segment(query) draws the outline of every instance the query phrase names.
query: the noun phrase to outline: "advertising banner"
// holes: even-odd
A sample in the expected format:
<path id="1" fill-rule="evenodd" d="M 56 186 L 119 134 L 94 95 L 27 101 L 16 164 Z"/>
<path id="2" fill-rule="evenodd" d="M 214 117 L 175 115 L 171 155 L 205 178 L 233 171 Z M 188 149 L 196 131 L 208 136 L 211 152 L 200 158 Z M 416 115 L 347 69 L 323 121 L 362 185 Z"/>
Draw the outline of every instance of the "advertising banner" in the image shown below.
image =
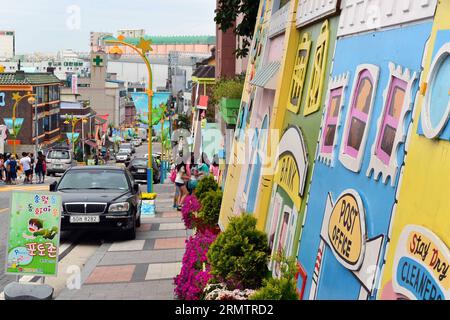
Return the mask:
<path id="1" fill-rule="evenodd" d="M 14 275 L 57 276 L 62 202 L 60 196 L 55 194 L 34 193 L 26 192 L 13 192 L 11 196 L 11 205 L 10 220 L 8 232 L 7 254 L 6 261 L 6 274 Z"/>

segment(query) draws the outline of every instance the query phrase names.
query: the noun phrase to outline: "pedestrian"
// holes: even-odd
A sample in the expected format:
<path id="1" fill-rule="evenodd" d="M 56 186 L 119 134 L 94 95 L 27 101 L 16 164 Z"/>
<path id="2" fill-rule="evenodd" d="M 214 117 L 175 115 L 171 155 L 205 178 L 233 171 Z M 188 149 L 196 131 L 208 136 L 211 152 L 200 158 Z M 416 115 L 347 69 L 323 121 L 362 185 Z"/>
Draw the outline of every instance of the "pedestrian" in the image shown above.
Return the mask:
<path id="1" fill-rule="evenodd" d="M 185 198 L 188 194 L 187 186 L 186 185 L 186 181 L 189 180 L 189 176 L 185 173 L 187 172 L 185 163 L 181 162 L 176 168 L 177 172 L 175 183 L 178 189 L 179 193 L 177 204 L 177 208 L 180 212 Z"/>
<path id="2" fill-rule="evenodd" d="M 30 168 L 31 166 L 30 170 L 31 168 L 30 172 L 29 183 L 33 183 L 34 172 L 35 162 L 35 158 L 33 153 L 32 153 L 29 155 L 31 163 Z"/>
<path id="3" fill-rule="evenodd" d="M 199 162 L 200 163 L 198 167 L 199 175 L 200 178 L 198 179 L 202 179 L 205 177 L 209 175 L 210 171 L 209 165 L 207 163 L 206 159 L 206 155 L 203 153 Z"/>
<path id="4" fill-rule="evenodd" d="M 46 157 L 47 156 L 43 155 L 43 163 L 42 161 L 43 167 L 43 172 L 42 183 L 45 183 L 45 177 L 47 174 L 47 166 Z"/>
<path id="5" fill-rule="evenodd" d="M 5 183 L 9 185 L 10 183 L 11 185 L 11 181 L 10 166 L 9 166 L 11 159 L 10 161 L 11 156 L 8 152 L 5 157 L 4 167 L 5 171 Z"/>
<path id="6" fill-rule="evenodd" d="M 95 153 L 94 158 L 95 165 L 97 166 L 99 162 L 99 157 L 98 153 Z"/>
<path id="7" fill-rule="evenodd" d="M 30 181 L 32 168 L 31 165 L 31 159 L 26 152 L 22 152 L 22 157 L 19 162 L 22 167 L 23 172 L 25 173 L 25 177 L 24 182 L 25 184 L 32 183 L 31 179 Z"/>
<path id="8" fill-rule="evenodd" d="M 16 156 L 14 155 L 12 155 L 9 161 L 8 165 L 8 169 L 10 176 L 11 184 L 15 184 L 17 177 L 17 173 L 18 163 L 16 160 Z"/>
<path id="9" fill-rule="evenodd" d="M 4 155 L 2 154 L 0 154 L 0 181 L 3 181 L 4 179 L 4 173 L 3 175 L 4 169 Z"/>
<path id="10" fill-rule="evenodd" d="M 214 157 L 211 167 L 211 173 L 214 177 L 215 181 L 218 182 L 219 178 L 220 171 L 219 167 L 219 163 L 218 158 Z"/>
<path id="11" fill-rule="evenodd" d="M 195 190 L 198 184 L 199 174 L 199 172 L 196 166 L 194 166 L 191 170 L 192 175 L 191 173 L 190 179 L 188 182 L 188 190 L 189 194 L 192 194 Z"/>
<path id="12" fill-rule="evenodd" d="M 39 150 L 34 172 L 35 170 L 36 177 L 38 181 L 36 182 L 39 184 L 43 183 L 44 179 L 44 162 L 45 162 L 43 153 L 40 151 Z"/>

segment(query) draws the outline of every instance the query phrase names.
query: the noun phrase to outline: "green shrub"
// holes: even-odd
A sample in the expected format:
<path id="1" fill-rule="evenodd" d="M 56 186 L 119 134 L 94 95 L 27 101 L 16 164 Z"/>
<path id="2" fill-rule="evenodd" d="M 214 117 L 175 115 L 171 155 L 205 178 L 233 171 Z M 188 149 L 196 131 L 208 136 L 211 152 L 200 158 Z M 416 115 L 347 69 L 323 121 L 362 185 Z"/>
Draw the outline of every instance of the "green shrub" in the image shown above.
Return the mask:
<path id="1" fill-rule="evenodd" d="M 260 287 L 267 272 L 267 265 L 269 258 L 269 248 L 266 234 L 256 229 L 256 219 L 248 214 L 244 214 L 240 217 L 231 218 L 230 223 L 225 231 L 221 233 L 208 251 L 208 259 L 211 265 L 211 271 L 216 281 L 225 282 L 228 289 L 255 289 Z"/>
<path id="2" fill-rule="evenodd" d="M 220 213 L 223 194 L 221 190 L 211 191 L 206 192 L 203 196 L 201 203 L 201 209 L 197 216 L 205 226 L 213 228 L 217 225 L 219 218 Z"/>
<path id="3" fill-rule="evenodd" d="M 241 99 L 244 87 L 244 81 L 241 79 L 231 79 L 233 80 L 225 79 L 221 79 L 214 87 L 212 97 L 212 103 L 216 105 L 219 103 L 222 98 L 237 99 Z"/>
<path id="4" fill-rule="evenodd" d="M 269 280 L 265 279 L 263 281 L 263 287 L 254 294 L 248 299 L 253 300 L 298 300 L 298 295 L 296 289 L 296 275 L 297 271 L 296 262 L 293 257 L 287 258 L 283 256 L 275 259 L 281 263 L 281 278 L 270 278 Z"/>
<path id="5" fill-rule="evenodd" d="M 201 201 L 205 194 L 210 191 L 217 191 L 219 188 L 219 186 L 212 175 L 210 175 L 205 177 L 199 181 L 197 186 L 195 189 L 195 195 L 201 203 Z"/>

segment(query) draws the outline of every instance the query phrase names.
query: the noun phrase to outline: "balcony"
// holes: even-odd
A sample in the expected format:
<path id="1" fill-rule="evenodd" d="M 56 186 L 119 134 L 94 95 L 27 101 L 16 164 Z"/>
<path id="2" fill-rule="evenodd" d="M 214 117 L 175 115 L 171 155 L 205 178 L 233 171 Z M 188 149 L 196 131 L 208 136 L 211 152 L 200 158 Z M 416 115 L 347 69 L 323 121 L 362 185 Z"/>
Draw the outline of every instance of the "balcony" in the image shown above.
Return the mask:
<path id="1" fill-rule="evenodd" d="M 230 99 L 222 98 L 221 102 L 220 103 L 220 112 L 225 122 L 229 125 L 236 125 L 241 101 L 238 99 Z"/>
<path id="2" fill-rule="evenodd" d="M 269 32 L 268 37 L 272 38 L 280 34 L 284 33 L 286 29 L 289 16 L 291 7 L 290 2 L 286 4 L 281 8 L 273 14 L 272 14 L 270 22 Z"/>

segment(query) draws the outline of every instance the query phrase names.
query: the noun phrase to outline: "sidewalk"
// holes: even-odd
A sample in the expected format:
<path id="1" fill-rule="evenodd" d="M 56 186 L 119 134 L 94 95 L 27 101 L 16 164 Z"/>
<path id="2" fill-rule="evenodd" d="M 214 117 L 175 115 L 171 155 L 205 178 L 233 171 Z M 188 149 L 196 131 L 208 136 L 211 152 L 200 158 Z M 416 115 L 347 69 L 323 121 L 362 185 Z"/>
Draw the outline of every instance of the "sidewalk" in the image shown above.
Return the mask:
<path id="1" fill-rule="evenodd" d="M 90 259 L 84 267 L 81 275 L 82 285 L 80 290 L 71 290 L 67 288 L 62 291 L 57 300 L 148 300 L 169 300 L 174 299 L 174 292 L 173 278 L 180 272 L 182 258 L 184 254 L 186 238 L 191 235 L 191 231 L 186 230 L 182 221 L 180 212 L 176 212 L 172 209 L 174 188 L 172 183 L 162 185 L 155 185 L 155 190 L 158 194 L 157 203 L 157 213 L 155 217 L 143 217 L 141 226 L 138 230 L 137 240 L 131 241 L 119 241 L 112 243 L 104 243 Z"/>

